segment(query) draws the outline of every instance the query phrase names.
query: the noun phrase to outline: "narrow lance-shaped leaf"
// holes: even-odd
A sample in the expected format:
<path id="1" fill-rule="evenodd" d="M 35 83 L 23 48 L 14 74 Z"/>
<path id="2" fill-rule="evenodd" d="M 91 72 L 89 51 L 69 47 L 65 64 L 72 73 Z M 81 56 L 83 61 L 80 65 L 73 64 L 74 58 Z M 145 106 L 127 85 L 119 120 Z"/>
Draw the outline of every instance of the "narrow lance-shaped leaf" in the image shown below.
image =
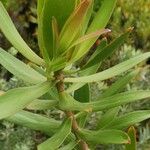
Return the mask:
<path id="1" fill-rule="evenodd" d="M 88 10 L 87 11 L 86 16 L 83 21 L 82 26 L 82 34 L 80 35 L 84 35 L 86 32 L 90 22 L 91 17 L 93 12 L 94 0 L 91 0 L 91 5 L 90 5 Z"/>
<path id="2" fill-rule="evenodd" d="M 83 43 L 96 37 L 98 37 L 103 34 L 105 34 L 111 31 L 112 30 L 106 29 L 102 29 L 100 30 L 99 30 L 95 32 L 93 32 L 89 34 L 83 36 L 78 39 L 72 43 L 70 47 L 67 49 L 69 50 L 73 47 L 81 43 Z"/>
<path id="3" fill-rule="evenodd" d="M 88 29 L 87 34 L 95 31 L 99 29 L 105 28 L 105 27 L 107 24 L 109 20 L 114 8 L 116 4 L 116 1 L 118 0 L 113 0 L 109 1 L 107 0 L 103 0 L 102 4 L 100 8 L 97 13 Z M 75 50 L 72 56 L 71 62 L 73 62 L 80 59 L 83 56 L 88 52 L 97 39 L 98 38 L 95 38 L 91 40 L 86 42 L 79 47 L 79 49 L 76 49 L 76 52 Z"/>
<path id="4" fill-rule="evenodd" d="M 128 130 L 128 134 L 131 140 L 131 143 L 130 144 L 126 144 L 126 150 L 136 150 L 137 149 L 136 146 L 137 142 L 136 144 L 136 131 L 134 127 L 135 126 L 131 126 Z"/>
<path id="5" fill-rule="evenodd" d="M 58 105 L 58 101 L 56 100 L 47 100 L 43 99 L 45 100 L 37 99 L 35 100 L 33 100 L 26 108 L 29 110 L 42 110 L 49 109 Z M 5 93 L 4 91 L 0 91 L 0 96 Z"/>
<path id="6" fill-rule="evenodd" d="M 57 106 L 58 102 L 57 100 L 45 100 L 37 99 L 33 101 L 26 107 L 28 110 L 44 110 L 52 108 L 56 106 Z"/>
<path id="7" fill-rule="evenodd" d="M 1 1 L 0 3 L 0 29 L 4 34 L 6 37 L 17 50 L 24 56 L 31 61 L 39 65 L 44 65 L 44 61 L 37 55 L 32 51 L 22 38 L 16 29 L 13 23 L 4 7 Z"/>
<path id="8" fill-rule="evenodd" d="M 130 143 L 130 139 L 126 133 L 120 130 L 101 130 L 93 131 L 82 129 L 80 129 L 79 132 L 80 137 L 85 140 L 92 143 L 97 144 L 125 144 Z"/>
<path id="9" fill-rule="evenodd" d="M 61 123 L 61 122 L 55 120 L 50 118 L 45 117 L 41 115 L 36 114 L 26 111 L 21 111 L 7 118 L 4 119 L 12 123 L 26 127 L 27 127 L 34 130 L 40 131 L 48 135 L 51 135 L 55 133 L 59 127 Z"/>
<path id="10" fill-rule="evenodd" d="M 118 107 L 114 107 L 116 108 L 113 108 L 109 110 L 102 116 L 97 124 L 97 129 L 102 129 L 106 127 L 104 126 L 106 126 L 112 122 L 116 117 L 118 113 L 120 108 Z"/>
<path id="11" fill-rule="evenodd" d="M 52 25 L 52 17 L 55 17 L 59 26 L 58 25 L 59 30 L 61 30 L 65 23 L 67 19 L 70 15 L 74 9 L 75 5 L 75 0 L 38 0 L 38 7 L 37 11 L 38 15 L 38 40 L 39 46 L 41 50 L 47 59 L 50 58 L 50 61 L 53 57 L 53 42 Z"/>
<path id="12" fill-rule="evenodd" d="M 102 28 L 104 28 L 107 24 L 111 16 L 116 5 L 117 0 L 113 0 L 109 1 L 107 0 L 103 0 L 101 7 L 100 7 L 95 16 L 91 24 L 88 29 L 88 33 L 93 32 L 95 30 Z"/>
<path id="13" fill-rule="evenodd" d="M 29 67 L 29 66 L 22 62 L 18 59 L 13 56 L 7 52 L 0 48 L 0 64 L 6 68 L 6 69 L 17 77 L 23 80 L 24 81 L 31 83 L 40 83 L 46 81 L 46 78 L 33 69 Z"/>
<path id="14" fill-rule="evenodd" d="M 91 0 L 83 0 L 74 11 L 68 19 L 65 24 L 60 34 L 59 41 L 59 48 L 58 48 L 60 53 L 61 53 L 67 50 L 68 47 L 69 49 L 70 44 L 74 41 L 72 40 L 77 40 L 74 38 L 78 38 L 78 37 L 80 34 L 81 30 L 81 26 L 83 22 L 85 16 L 89 7 L 91 4 Z"/>
<path id="15" fill-rule="evenodd" d="M 88 24 L 89 26 L 90 19 L 92 15 L 93 12 L 94 0 L 91 0 L 91 4 L 88 9 L 86 15 L 86 17 L 84 17 L 83 22 L 81 26 L 82 26 L 81 32 L 81 36 L 85 35 L 85 34 L 87 30 Z M 73 47 L 67 54 L 67 55 L 70 60 L 72 53 L 73 55 L 73 52 L 75 49 L 76 48 L 78 47 L 74 47 L 74 50 Z M 76 3 L 81 2 L 80 0 L 76 0 Z"/>
<path id="16" fill-rule="evenodd" d="M 73 141 L 68 144 L 58 149 L 59 150 L 73 150 L 79 142 Z"/>
<path id="17" fill-rule="evenodd" d="M 122 116 L 116 118 L 107 126 L 105 128 L 120 129 L 124 129 L 129 127 L 130 126 L 142 121 L 147 119 L 150 118 L 150 110 L 139 110 L 141 111 L 136 111 L 128 113 Z"/>
<path id="18" fill-rule="evenodd" d="M 118 47 L 122 45 L 128 37 L 130 33 L 132 30 L 132 28 L 130 28 L 126 31 L 128 32 L 126 32 L 120 36 L 107 46 L 105 48 L 104 47 L 102 51 L 94 57 L 93 57 L 91 61 L 85 65 L 83 69 L 86 68 L 87 68 L 99 63 L 100 62 L 101 62 L 105 59 L 113 54 L 118 48 Z"/>
<path id="19" fill-rule="evenodd" d="M 45 46 L 44 41 L 45 43 L 44 34 L 43 36 L 44 32 L 44 25 L 42 21 L 44 17 L 43 12 L 45 9 L 46 8 L 44 8 L 46 4 L 46 0 L 38 0 L 37 6 L 37 10 L 38 24 L 38 44 L 42 55 L 46 63 L 47 67 L 48 70 L 46 71 L 49 73 L 48 69 L 49 70 L 50 70 L 47 64 L 51 63 L 50 62 L 49 54 Z M 47 32 L 51 29 L 51 27 L 48 31 L 47 29 Z M 51 19 L 50 20 L 51 22 Z"/>
<path id="20" fill-rule="evenodd" d="M 148 52 L 143 54 L 142 54 L 134 57 L 115 66 L 106 70 L 102 71 L 102 72 L 87 76 L 82 77 L 70 78 L 65 78 L 64 82 L 78 82 L 82 83 L 82 82 L 86 83 L 91 82 L 101 81 L 111 78 L 124 72 L 128 70 L 136 65 L 141 62 L 150 57 L 150 52 Z"/>
<path id="21" fill-rule="evenodd" d="M 136 70 L 127 74 L 126 76 L 122 77 L 118 80 L 103 93 L 102 94 L 98 99 L 102 98 L 103 97 L 107 97 L 117 93 L 132 79 L 134 78 L 132 77 L 135 77 L 139 71 L 139 70 L 140 69 Z M 117 108 L 113 108 L 107 111 L 102 117 L 99 121 L 97 125 L 97 129 L 104 128 L 106 127 L 104 126 L 108 126 L 108 124 L 110 124 L 115 118 L 118 113 L 119 109 L 118 106 Z"/>
<path id="22" fill-rule="evenodd" d="M 2 119 L 12 115 L 21 110 L 25 108 L 30 102 L 46 93 L 49 90 L 52 85 L 50 83 L 47 82 L 33 86 L 27 87 L 23 87 L 15 89 L 13 89 L 7 92 L 0 96 L 0 119 Z"/>
<path id="23" fill-rule="evenodd" d="M 52 17 L 52 26 L 53 40 L 53 57 L 55 58 L 56 57 L 58 52 L 57 51 L 58 44 L 59 32 L 57 21 L 55 17 Z"/>
<path id="24" fill-rule="evenodd" d="M 133 71 L 122 77 L 121 77 L 105 91 L 99 96 L 101 97 L 107 97 L 115 94 L 120 92 L 132 79 L 136 77 L 140 70 L 141 69 L 137 69 Z"/>
<path id="25" fill-rule="evenodd" d="M 102 38 L 104 39 L 100 40 L 100 43 L 97 47 L 95 51 L 91 56 L 87 62 L 86 61 L 85 67 L 91 60 L 92 62 L 93 58 L 95 58 L 104 48 L 108 45 L 107 40 L 107 38 Z M 99 63 L 101 63 L 100 61 Z M 81 71 L 82 73 L 82 70 Z"/>
<path id="26" fill-rule="evenodd" d="M 100 65 L 101 64 L 96 64 L 98 65 L 95 65 L 87 69 L 88 70 L 79 71 L 79 73 L 81 76 L 84 75 L 89 75 L 95 73 L 96 73 L 96 72 L 98 69 Z M 103 39 L 98 47 L 93 54 L 89 60 L 90 62 L 91 58 L 92 58 L 100 52 L 107 44 L 107 40 L 105 39 Z M 71 85 L 71 86 L 65 91 L 69 93 L 76 90 L 85 85 L 85 83 L 75 83 Z"/>
<path id="27" fill-rule="evenodd" d="M 64 100 L 59 102 L 59 107 L 63 110 L 69 110 L 84 111 L 89 112 L 93 111 L 97 111 L 106 110 L 112 108 L 129 103 L 146 98 L 149 98 L 150 96 L 150 91 L 148 90 L 144 91 L 140 90 L 137 90 L 139 91 L 132 91 L 120 93 L 109 97 L 103 98 L 98 99 L 93 102 L 87 103 L 82 103 L 77 101 L 71 96 L 67 93 L 66 92 L 62 92 L 60 95 L 61 99 L 63 99 Z"/>
<path id="28" fill-rule="evenodd" d="M 41 16 L 42 10 L 43 10 L 44 2 L 46 0 L 38 0 L 37 3 L 38 3 L 37 8 L 37 13 L 38 17 Z"/>
<path id="29" fill-rule="evenodd" d="M 28 63 L 29 66 L 39 73 L 44 76 L 46 76 L 46 72 L 45 72 L 44 68 L 41 67 L 36 65 L 36 64 L 29 62 L 31 63 Z"/>
<path id="30" fill-rule="evenodd" d="M 58 57 L 57 59 L 52 61 L 51 68 L 53 71 L 54 72 L 55 72 L 64 68 L 65 68 L 66 64 L 66 58 L 64 57 Z"/>
<path id="31" fill-rule="evenodd" d="M 38 150 L 51 150 L 58 149 L 61 145 L 63 142 L 71 132 L 72 118 L 69 118 L 65 120 L 58 131 L 49 139 L 42 143 L 43 144 L 38 145 Z"/>

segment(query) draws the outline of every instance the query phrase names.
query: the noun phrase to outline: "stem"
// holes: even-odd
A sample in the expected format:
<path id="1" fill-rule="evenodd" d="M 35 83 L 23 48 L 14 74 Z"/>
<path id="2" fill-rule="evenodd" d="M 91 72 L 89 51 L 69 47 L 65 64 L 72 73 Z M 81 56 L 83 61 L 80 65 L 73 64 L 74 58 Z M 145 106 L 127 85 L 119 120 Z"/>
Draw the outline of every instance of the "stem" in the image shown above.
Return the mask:
<path id="1" fill-rule="evenodd" d="M 89 150 L 87 143 L 78 136 L 78 131 L 79 127 L 73 112 L 71 111 L 65 111 L 65 113 L 68 118 L 71 117 L 73 118 L 72 125 L 72 131 L 74 134 L 77 140 L 81 142 L 79 142 L 81 150 Z M 63 73 L 61 70 L 55 73 L 55 77 L 56 81 L 58 81 L 56 85 L 58 92 L 59 93 L 63 92 L 64 90 L 65 92 L 64 81 L 63 83 L 64 77 Z"/>

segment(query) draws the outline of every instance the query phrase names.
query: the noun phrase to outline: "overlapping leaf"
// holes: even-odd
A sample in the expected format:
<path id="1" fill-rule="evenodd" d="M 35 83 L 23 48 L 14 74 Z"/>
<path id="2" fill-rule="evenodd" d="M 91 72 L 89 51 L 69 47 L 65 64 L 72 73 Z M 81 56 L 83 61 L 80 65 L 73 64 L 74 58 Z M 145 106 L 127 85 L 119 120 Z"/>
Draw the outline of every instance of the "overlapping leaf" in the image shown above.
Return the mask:
<path id="1" fill-rule="evenodd" d="M 63 142 L 66 138 L 71 132 L 72 119 L 70 118 L 68 119 L 66 119 L 63 123 L 60 128 L 57 132 L 58 133 L 56 133 L 49 139 L 42 143 L 43 144 L 38 145 L 38 150 L 51 150 L 58 149 Z"/>
<path id="2" fill-rule="evenodd" d="M 136 111 L 128 113 L 122 116 L 116 118 L 107 126 L 106 127 L 106 128 L 119 129 L 123 129 L 135 124 L 136 123 L 140 122 L 146 119 L 150 118 L 150 110 L 138 110 L 140 111 Z"/>
<path id="3" fill-rule="evenodd" d="M 80 72 L 78 73 L 82 76 L 83 75 L 89 75 L 95 73 L 96 73 L 96 72 L 98 69 L 100 65 L 101 64 L 96 64 L 98 65 L 95 65 L 85 70 L 78 71 Z M 106 39 L 103 39 L 100 44 L 96 50 L 90 58 L 89 61 L 103 49 L 107 44 L 107 43 Z M 85 83 L 75 83 L 71 85 L 66 91 L 69 93 L 74 91 L 85 85 Z"/>
<path id="4" fill-rule="evenodd" d="M 0 96 L 0 119 L 2 119 L 12 115 L 21 110 L 25 108 L 30 102 L 46 93 L 50 88 L 53 85 L 49 85 L 51 84 L 47 82 L 33 86 L 27 87 L 23 87 L 15 89 L 13 89 L 7 92 Z"/>
<path id="5" fill-rule="evenodd" d="M 100 97 L 107 97 L 115 94 L 120 92 L 132 79 L 136 77 L 136 76 L 139 72 L 141 70 L 137 69 L 133 71 L 122 77 L 121 77 L 113 84 L 100 95 Z"/>
<path id="6" fill-rule="evenodd" d="M 100 54 L 97 54 L 94 58 L 93 56 L 92 60 L 85 65 L 83 69 L 86 68 L 87 68 L 99 63 L 100 62 L 101 62 L 105 59 L 110 56 L 116 51 L 118 47 L 122 45 L 128 37 L 130 33 L 132 30 L 132 28 L 131 28 L 129 29 L 128 29 L 125 33 L 120 36 L 107 46 L 102 49 L 103 50 L 98 53 Z"/>
<path id="7" fill-rule="evenodd" d="M 149 52 L 142 54 L 129 59 L 129 60 L 123 62 L 113 67 L 103 71 L 99 73 L 94 74 L 89 76 L 82 77 L 72 78 L 65 78 L 64 82 L 78 82 L 82 83 L 83 81 L 83 83 L 92 82 L 100 81 L 108 79 L 120 74 L 130 69 L 139 63 L 150 57 L 150 52 Z"/>
<path id="8" fill-rule="evenodd" d="M 77 40 L 74 38 L 78 38 L 81 33 L 82 29 L 81 31 L 81 26 L 84 20 L 84 18 L 86 14 L 88 9 L 92 3 L 92 1 L 87 0 L 83 0 L 74 11 L 68 19 L 65 24 L 60 34 L 59 47 L 59 49 L 60 53 L 66 51 L 67 49 L 73 41 L 73 40 Z"/>
<path id="9" fill-rule="evenodd" d="M 29 67 L 29 66 L 22 62 L 18 59 L 13 56 L 2 49 L 0 47 L 0 64 L 6 68 L 6 69 L 17 77 L 29 83 L 40 83 L 46 81 L 46 78 L 33 69 Z"/>
<path id="10" fill-rule="evenodd" d="M 44 65 L 44 61 L 37 55 L 32 51 L 22 38 L 16 29 L 8 14 L 3 5 L 1 1 L 0 4 L 0 29 L 11 43 L 21 54 L 31 61 L 39 65 Z"/>
<path id="11" fill-rule="evenodd" d="M 149 90 L 143 91 L 144 90 L 140 90 L 136 91 L 132 91 L 120 93 L 109 97 L 97 99 L 97 101 L 88 103 L 82 103 L 77 101 L 71 96 L 68 93 L 64 92 L 60 93 L 60 97 L 64 100 L 59 102 L 59 107 L 63 110 L 71 110 L 84 111 L 88 112 L 93 111 L 98 111 L 105 110 L 119 106 L 125 104 L 137 101 L 145 98 L 149 98 L 150 96 L 150 92 Z"/>
<path id="12" fill-rule="evenodd" d="M 61 29 L 72 12 L 75 6 L 75 0 L 56 0 L 58 1 L 50 0 L 38 0 L 38 40 L 40 48 L 43 53 L 44 57 L 48 60 L 48 58 L 49 56 L 51 60 L 53 57 L 53 42 L 52 25 L 52 17 L 55 17 L 57 21 L 59 30 L 61 31 Z"/>
<path id="13" fill-rule="evenodd" d="M 104 126 L 108 126 L 108 124 L 110 124 L 116 117 L 119 111 L 119 107 L 114 107 L 116 108 L 113 108 L 109 110 L 102 116 L 97 124 L 97 129 L 102 129 L 106 127 Z"/>
<path id="14" fill-rule="evenodd" d="M 126 150 L 136 150 L 137 149 L 136 146 L 137 148 L 136 137 L 136 131 L 134 127 L 132 125 L 128 130 L 128 134 L 131 140 L 130 144 L 126 144 Z"/>
<path id="15" fill-rule="evenodd" d="M 100 29 L 105 28 L 105 27 L 107 24 L 109 20 L 115 6 L 117 0 L 113 0 L 109 1 L 108 0 L 104 0 L 102 3 L 101 8 L 100 6 L 99 10 L 93 20 L 87 31 L 87 33 L 90 33 Z M 96 38 L 95 38 L 91 40 L 86 42 L 83 44 L 77 49 L 74 52 L 72 56 L 71 62 L 73 62 L 80 59 L 80 58 L 86 54 L 95 42 L 98 39 Z"/>
<path id="16" fill-rule="evenodd" d="M 139 71 L 139 69 L 136 70 L 129 73 L 123 77 L 122 77 L 119 79 L 113 84 L 103 93 L 102 92 L 102 96 L 101 94 L 98 99 L 111 96 L 117 93 L 122 90 L 122 87 L 123 89 L 125 85 L 130 82 L 130 80 L 134 78 L 137 74 Z M 97 125 L 97 129 L 104 128 L 106 128 L 104 127 L 109 125 L 107 124 L 109 124 L 115 119 L 117 114 L 118 114 L 119 108 L 120 107 L 115 107 L 117 108 L 113 108 L 107 111 L 102 117 L 99 121 Z"/>
<path id="17" fill-rule="evenodd" d="M 59 127 L 61 123 L 62 122 L 57 121 L 53 119 L 50 119 L 41 115 L 36 114 L 26 111 L 21 111 L 7 118 L 4 118 L 8 121 L 16 124 L 19 125 L 30 128 L 31 129 L 35 130 L 40 131 L 48 135 L 51 135 L 55 133 Z"/>
<path id="18" fill-rule="evenodd" d="M 26 108 L 30 110 L 44 110 L 52 108 L 56 106 L 57 106 L 58 102 L 57 100 L 45 100 L 37 99 L 33 101 L 26 107 Z"/>
<path id="19" fill-rule="evenodd" d="M 68 144 L 58 149 L 59 150 L 71 150 L 75 148 L 75 146 L 80 142 L 73 141 Z"/>
<path id="20" fill-rule="evenodd" d="M 125 144 L 130 143 L 130 139 L 126 133 L 120 130 L 101 130 L 93 131 L 82 129 L 80 129 L 79 132 L 80 137 L 89 142 L 97 144 Z"/>

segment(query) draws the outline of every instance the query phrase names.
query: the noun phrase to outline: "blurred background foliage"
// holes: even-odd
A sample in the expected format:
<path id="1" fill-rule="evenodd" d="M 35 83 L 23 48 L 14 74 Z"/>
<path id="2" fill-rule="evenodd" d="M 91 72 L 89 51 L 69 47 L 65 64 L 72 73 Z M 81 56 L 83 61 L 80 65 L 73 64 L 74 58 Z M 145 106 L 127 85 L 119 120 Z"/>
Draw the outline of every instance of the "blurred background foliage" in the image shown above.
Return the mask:
<path id="1" fill-rule="evenodd" d="M 134 27 L 134 31 L 130 37 L 124 45 L 112 56 L 105 61 L 100 69 L 103 70 L 133 56 L 146 51 L 150 51 L 150 0 L 118 0 L 117 6 L 110 21 L 108 27 L 112 30 L 112 34 L 108 35 L 108 41 L 113 39 L 125 31 L 128 27 Z M 1 0 L 5 5 L 11 17 L 20 33 L 24 39 L 32 49 L 39 53 L 37 42 L 37 31 L 36 8 L 36 0 Z M 0 150 L 35 150 L 35 146 L 42 141 L 45 137 L 38 132 L 32 131 L 29 129 L 15 125 L 5 121 L 1 121 L 0 128 Z M 140 64 L 141 70 L 141 74 L 129 84 L 128 84 L 124 90 L 125 91 L 132 89 L 150 89 L 150 68 L 149 70 L 150 59 L 145 63 Z M 146 120 L 136 127 L 137 131 L 138 150 L 150 150 L 150 120 Z M 6 91 L 12 88 L 25 85 L 24 83 L 11 75 L 10 73 L 0 66 L 0 90 Z M 116 81 L 118 77 L 103 82 L 92 84 L 91 87 L 92 98 L 98 95 Z M 133 110 L 144 109 L 150 109 L 150 104 L 148 100 L 144 100 L 144 101 L 132 104 L 126 105 L 122 107 L 120 112 L 123 113 L 128 112 Z M 12 49 L 10 44 L 0 32 L 0 46 L 7 50 L 21 60 L 26 61 L 22 56 Z M 88 121 L 87 127 L 94 126 L 95 124 L 100 118 L 102 114 L 101 112 L 97 112 L 88 118 L 89 122 Z M 106 146 L 100 146 L 96 150 L 121 150 L 124 148 L 121 146 L 112 145 Z M 43 114 L 48 115 L 61 119 L 62 115 L 61 113 L 54 110 L 50 112 L 43 112 Z M 101 0 L 95 0 L 94 11 L 97 11 L 101 4 Z"/>

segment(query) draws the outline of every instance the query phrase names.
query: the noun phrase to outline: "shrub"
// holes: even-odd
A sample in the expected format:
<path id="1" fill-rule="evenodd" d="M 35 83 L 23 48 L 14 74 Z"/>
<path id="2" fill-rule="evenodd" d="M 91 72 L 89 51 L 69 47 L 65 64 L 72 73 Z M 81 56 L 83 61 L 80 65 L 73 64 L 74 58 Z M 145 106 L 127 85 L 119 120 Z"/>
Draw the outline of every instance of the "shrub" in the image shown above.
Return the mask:
<path id="1" fill-rule="evenodd" d="M 103 71 L 97 73 L 97 71 L 103 61 L 111 55 L 127 38 L 132 30 L 132 28 L 127 29 L 126 32 L 108 44 L 106 39 L 102 35 L 109 33 L 110 29 L 105 29 L 116 3 L 116 0 L 109 1 L 103 0 L 99 9 L 90 22 L 94 0 L 56 0 L 38 0 L 37 14 L 38 16 L 38 43 L 42 54 L 42 58 L 33 52 L 23 40 L 17 31 L 1 2 L 0 3 L 0 28 L 3 33 L 11 43 L 30 63 L 26 64 L 22 62 L 7 52 L 0 48 L 0 63 L 9 71 L 17 77 L 26 82 L 28 86 L 13 89 L 6 92 L 1 91 L 0 104 L 0 119 L 2 119 L 40 131 L 51 137 L 38 146 L 38 150 L 70 149 L 86 149 L 93 148 L 98 144 L 126 144 L 126 149 L 136 148 L 135 135 L 135 129 L 131 125 L 149 118 L 150 116 L 150 110 L 142 110 L 130 112 L 123 115 L 119 115 L 119 110 L 121 105 L 150 97 L 150 90 L 141 90 L 124 92 L 120 92 L 123 87 L 140 72 L 140 68 L 136 65 L 150 57 L 150 52 L 135 56 L 121 63 Z M 99 95 L 95 100 L 90 101 L 90 88 L 89 84 L 93 82 L 103 81 L 123 73 L 128 72 L 121 78 L 120 78 L 104 92 Z M 54 119 L 45 117 L 40 114 L 31 112 L 34 110 L 44 110 L 53 108 L 53 107 L 64 112 L 65 116 L 62 122 Z M 97 124 L 95 128 L 89 129 L 85 127 L 86 118 L 89 114 L 103 110 L 105 113 Z M 99 37 L 101 40 L 100 44 L 86 63 L 81 65 L 82 60 Z M 124 130 L 129 127 L 127 134 Z"/>

